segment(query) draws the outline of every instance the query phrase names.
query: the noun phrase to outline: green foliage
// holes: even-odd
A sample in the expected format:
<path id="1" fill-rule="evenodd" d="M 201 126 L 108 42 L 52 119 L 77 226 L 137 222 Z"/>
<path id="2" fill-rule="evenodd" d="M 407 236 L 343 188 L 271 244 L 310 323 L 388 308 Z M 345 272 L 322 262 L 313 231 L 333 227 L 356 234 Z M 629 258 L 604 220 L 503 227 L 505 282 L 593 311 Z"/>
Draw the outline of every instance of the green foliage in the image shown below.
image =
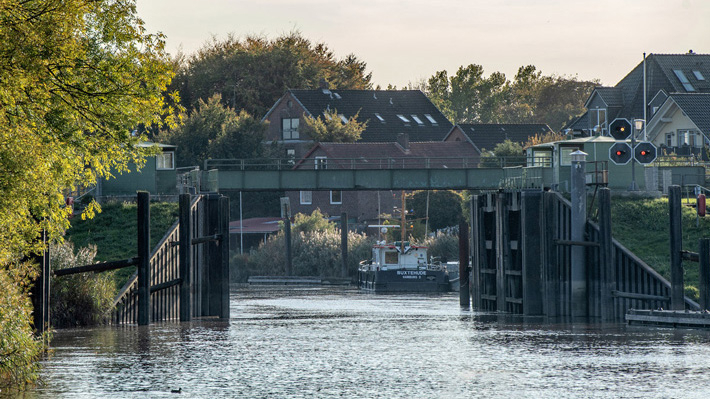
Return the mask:
<path id="1" fill-rule="evenodd" d="M 187 59 L 179 56 L 176 60 L 177 75 L 171 87 L 179 90 L 182 103 L 188 110 L 197 107 L 200 99 L 204 101 L 216 94 L 220 94 L 224 105 L 228 105 L 235 109 L 243 109 L 252 115 L 262 116 L 285 91 L 292 88 L 305 89 L 316 89 L 322 80 L 327 81 L 333 89 L 371 89 L 371 73 L 365 73 L 366 64 L 352 54 L 337 60 L 331 50 L 323 43 L 313 43 L 298 32 L 291 32 L 272 40 L 258 36 L 250 36 L 240 39 L 231 35 L 220 41 L 215 38 Z"/>
<path id="2" fill-rule="evenodd" d="M 428 247 L 428 256 L 438 258 L 443 262 L 459 260 L 459 240 L 457 235 L 454 235 L 442 233 L 437 233 L 435 236 L 426 238 L 422 243 L 422 245 Z"/>
<path id="3" fill-rule="evenodd" d="M 292 230 L 295 234 L 300 233 L 331 232 L 335 230 L 335 224 L 331 222 L 327 219 L 327 215 L 322 214 L 318 208 L 309 215 L 299 213 L 294 216 L 294 221 L 292 226 Z"/>
<path id="4" fill-rule="evenodd" d="M 72 241 L 78 247 L 97 246 L 96 261 L 113 261 L 131 258 L 137 256 L 137 205 L 133 203 L 112 202 L 104 205 L 102 212 L 93 219 L 73 221 L 73 225 L 66 233 L 67 239 Z M 178 214 L 178 204 L 163 202 L 159 203 L 155 202 L 150 205 L 151 219 L 151 248 L 153 248 L 177 220 Z M 136 268 L 123 268 L 115 272 L 116 287 L 121 287 Z"/>
<path id="5" fill-rule="evenodd" d="M 466 67 L 461 66 L 454 76 L 449 77 L 446 71 L 438 71 L 427 81 L 425 91 L 435 105 L 437 105 L 448 118 L 456 123 L 546 123 L 554 130 L 561 129 L 568 121 L 584 112 L 584 104 L 590 92 L 600 82 L 596 81 L 579 81 L 576 77 L 546 76 L 533 65 L 520 67 L 513 81 L 508 81 L 503 73 L 493 72 L 487 77 L 483 77 L 483 66 L 472 64 Z"/>
<path id="6" fill-rule="evenodd" d="M 162 131 L 155 139 L 161 142 L 177 145 L 176 159 L 178 166 L 185 166 L 202 165 L 205 159 L 234 158 L 254 158 L 264 156 L 268 148 L 262 144 L 265 137 L 266 124 L 254 118 L 242 109 L 238 114 L 231 108 L 222 105 L 220 95 L 216 94 L 208 99 L 206 103 L 202 99 L 198 100 L 197 109 L 193 110 L 189 117 L 184 117 L 185 121 L 184 125 L 171 130 Z"/>
<path id="7" fill-rule="evenodd" d="M 340 230 L 336 228 L 334 230 L 302 232 L 292 235 L 292 251 L 293 257 L 292 274 L 302 276 L 339 276 L 342 268 L 341 263 Z M 247 271 L 239 274 L 245 279 L 250 275 L 285 275 L 285 250 L 284 235 L 283 231 L 271 237 L 256 250 L 250 254 L 246 267 Z M 348 273 L 351 278 L 355 278 L 359 262 L 370 258 L 373 241 L 363 234 L 348 232 Z"/>
<path id="8" fill-rule="evenodd" d="M 480 165 L 483 167 L 498 167 L 503 166 L 507 167 L 514 166 L 526 166 L 526 159 L 524 155 L 523 148 L 520 143 L 515 143 L 508 139 L 503 142 L 498 144 L 492 152 L 488 151 L 484 151 L 481 157 Z"/>
<path id="9" fill-rule="evenodd" d="M 351 143 L 360 139 L 362 133 L 367 126 L 367 122 L 358 122 L 357 120 L 359 113 L 351 117 L 345 123 L 340 117 L 337 110 L 323 112 L 324 116 L 319 116 L 316 118 L 308 114 L 304 119 L 303 132 L 313 140 L 319 142 L 347 142 Z"/>
<path id="10" fill-rule="evenodd" d="M 427 193 L 429 198 L 429 207 L 428 211 L 429 223 L 429 231 L 435 231 L 446 227 L 457 226 L 463 216 L 462 211 L 462 205 L 463 197 L 461 193 L 449 190 L 434 190 L 430 191 L 422 190 L 407 195 L 406 203 L 408 208 L 414 211 L 413 214 L 416 219 L 421 219 L 418 224 L 424 224 L 427 213 Z"/>
<path id="11" fill-rule="evenodd" d="M 107 323 L 110 319 L 110 313 L 113 308 L 113 301 L 116 291 L 110 271 L 103 273 L 84 273 L 54 278 L 51 283 L 51 296 L 50 300 L 51 308 L 51 326 L 60 328 L 80 325 L 84 326 Z M 92 246 L 81 248 L 75 253 L 73 243 L 67 242 L 57 245 L 53 245 L 50 251 L 50 261 L 53 270 L 82 266 L 95 263 L 96 247 Z"/>
<path id="12" fill-rule="evenodd" d="M 0 268 L 0 320 L 0 389 L 5 391 L 9 388 L 17 389 L 35 381 L 38 375 L 39 367 L 37 362 L 42 350 L 41 341 L 35 338 L 30 324 L 32 308 L 28 295 L 29 283 L 36 274 L 36 269 L 25 264 L 21 267 L 18 265 L 11 268 Z M 21 273 L 29 270 L 28 274 Z"/>

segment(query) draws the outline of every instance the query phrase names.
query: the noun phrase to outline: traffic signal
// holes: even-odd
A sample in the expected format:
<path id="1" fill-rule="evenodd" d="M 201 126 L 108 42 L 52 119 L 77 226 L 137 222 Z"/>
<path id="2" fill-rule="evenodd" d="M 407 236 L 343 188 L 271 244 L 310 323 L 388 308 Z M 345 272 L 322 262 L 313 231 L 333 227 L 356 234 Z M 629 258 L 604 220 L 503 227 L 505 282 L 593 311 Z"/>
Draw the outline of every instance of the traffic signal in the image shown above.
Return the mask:
<path id="1" fill-rule="evenodd" d="M 652 162 L 656 159 L 657 153 L 657 149 L 652 143 L 648 142 L 639 142 L 634 149 L 634 159 L 641 164 L 647 164 Z"/>
<path id="2" fill-rule="evenodd" d="M 631 159 L 632 152 L 630 147 L 627 143 L 623 142 L 618 142 L 610 147 L 609 152 L 609 156 L 612 161 L 613 162 L 618 165 L 623 165 L 628 163 Z"/>
<path id="3" fill-rule="evenodd" d="M 630 137 L 632 127 L 630 122 L 624 118 L 618 118 L 611 122 L 609 126 L 610 135 L 616 140 L 625 140 Z"/>

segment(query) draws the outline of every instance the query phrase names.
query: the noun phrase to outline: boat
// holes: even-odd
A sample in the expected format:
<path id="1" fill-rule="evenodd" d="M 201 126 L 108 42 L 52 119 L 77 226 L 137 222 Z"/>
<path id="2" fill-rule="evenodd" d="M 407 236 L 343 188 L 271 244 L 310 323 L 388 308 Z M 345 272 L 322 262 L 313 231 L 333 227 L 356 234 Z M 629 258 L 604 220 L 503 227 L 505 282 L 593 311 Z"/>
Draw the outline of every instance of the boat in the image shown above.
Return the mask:
<path id="1" fill-rule="evenodd" d="M 363 290 L 377 293 L 396 292 L 446 292 L 450 290 L 450 286 L 447 268 L 439 262 L 432 262 L 427 257 L 427 247 L 414 245 L 406 241 L 392 243 L 378 242 L 372 249 L 372 259 L 360 263 L 358 274 L 358 280 L 359 288 Z"/>

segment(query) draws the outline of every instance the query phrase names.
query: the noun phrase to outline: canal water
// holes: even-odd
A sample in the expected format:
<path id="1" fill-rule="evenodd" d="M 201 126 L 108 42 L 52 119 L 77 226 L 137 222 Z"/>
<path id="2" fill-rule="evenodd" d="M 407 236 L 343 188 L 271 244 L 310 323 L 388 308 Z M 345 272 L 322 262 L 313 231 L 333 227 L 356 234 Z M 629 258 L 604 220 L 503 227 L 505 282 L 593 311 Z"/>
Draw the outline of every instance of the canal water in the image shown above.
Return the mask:
<path id="1" fill-rule="evenodd" d="M 620 325 L 545 323 L 540 320 L 509 317 L 460 310 L 457 294 L 423 295 L 372 295 L 348 288 L 298 288 L 232 287 L 231 320 L 157 324 L 145 327 L 108 327 L 57 331 L 52 342 L 54 354 L 43 362 L 42 384 L 27 396 L 34 398 L 329 398 L 622 398 L 710 398 L 710 332 L 699 330 L 678 330 Z"/>

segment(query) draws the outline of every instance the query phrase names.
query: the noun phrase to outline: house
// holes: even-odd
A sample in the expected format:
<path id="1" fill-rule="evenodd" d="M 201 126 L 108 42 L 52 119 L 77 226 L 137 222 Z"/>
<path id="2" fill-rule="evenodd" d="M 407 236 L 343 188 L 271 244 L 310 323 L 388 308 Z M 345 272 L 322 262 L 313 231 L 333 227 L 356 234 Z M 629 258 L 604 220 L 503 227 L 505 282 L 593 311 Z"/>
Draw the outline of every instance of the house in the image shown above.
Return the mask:
<path id="1" fill-rule="evenodd" d="M 119 174 L 114 171 L 114 177 L 98 179 L 94 197 L 135 196 L 137 191 L 147 191 L 153 195 L 177 195 L 175 156 L 176 146 L 149 142 L 143 142 L 137 146 L 142 147 L 158 146 L 161 150 L 160 154 L 147 158 L 143 169 L 137 170 L 134 164 L 129 165 L 129 171 Z"/>
<path id="2" fill-rule="evenodd" d="M 410 142 L 405 134 L 400 134 L 397 142 L 318 143 L 299 161 L 295 164 L 294 169 L 332 168 L 379 169 L 460 168 L 478 164 L 479 160 L 471 143 L 467 142 Z M 343 212 L 347 212 L 349 219 L 361 223 L 377 224 L 378 216 L 382 214 L 393 214 L 395 208 L 401 207 L 401 191 L 294 191 L 286 193 L 290 201 L 292 213 L 312 213 L 316 208 L 329 215 L 339 215 Z"/>
<path id="3" fill-rule="evenodd" d="M 708 160 L 708 153 L 704 150 L 710 136 L 710 93 L 670 93 L 659 106 L 647 125 L 646 130 L 646 137 L 659 149 L 659 153 L 666 155 L 675 154 L 681 156 L 693 156 L 699 159 Z"/>
<path id="4" fill-rule="evenodd" d="M 710 93 L 710 55 L 696 54 L 691 51 L 685 54 L 650 54 L 645 59 L 645 80 L 644 76 L 644 62 L 640 63 L 613 87 L 596 87 L 585 104 L 586 112 L 565 127 L 578 136 L 602 135 L 609 136 L 608 127 L 616 118 L 635 119 L 651 119 L 671 94 Z M 644 79 L 646 90 L 644 104 Z"/>
<path id="5" fill-rule="evenodd" d="M 478 156 L 487 151 L 493 151 L 497 145 L 502 143 L 506 140 L 523 145 L 532 137 L 539 135 L 544 135 L 550 133 L 555 133 L 545 124 L 458 124 L 445 136 L 444 141 L 468 141 L 475 147 Z"/>
<path id="6" fill-rule="evenodd" d="M 432 102 L 419 90 L 331 90 L 325 87 L 313 90 L 289 90 L 275 103 L 262 120 L 269 122 L 266 138 L 267 142 L 280 142 L 286 149 L 286 156 L 295 159 L 301 159 L 315 142 L 302 131 L 305 116 L 320 117 L 327 111 L 333 112 L 337 110 L 338 115 L 345 121 L 358 114 L 358 122 L 368 122 L 359 141 L 364 143 L 395 142 L 399 133 L 406 133 L 413 142 L 440 141 L 450 132 L 452 125 Z"/>

